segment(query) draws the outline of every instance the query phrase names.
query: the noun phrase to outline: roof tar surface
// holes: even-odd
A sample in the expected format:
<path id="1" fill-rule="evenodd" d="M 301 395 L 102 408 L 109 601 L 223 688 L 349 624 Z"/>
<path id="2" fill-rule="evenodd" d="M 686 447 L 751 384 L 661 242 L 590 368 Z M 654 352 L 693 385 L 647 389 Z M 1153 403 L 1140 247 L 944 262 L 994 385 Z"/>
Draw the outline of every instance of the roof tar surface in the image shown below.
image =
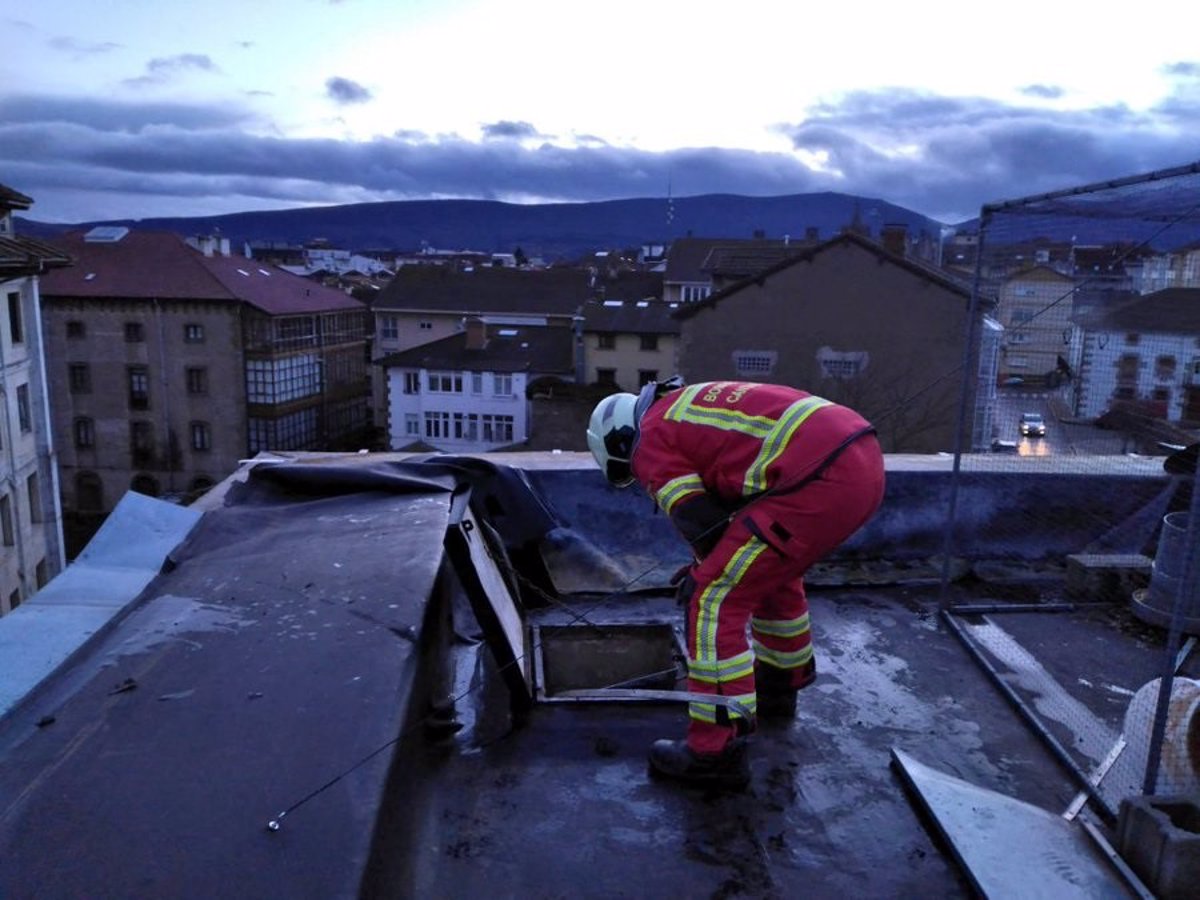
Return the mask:
<path id="1" fill-rule="evenodd" d="M 445 458 L 431 470 L 401 466 L 267 467 L 208 513 L 127 615 L 91 643 L 0 726 L 0 896 L 493 897 L 968 897 L 970 885 L 922 819 L 888 760 L 893 746 L 938 770 L 1051 810 L 1064 810 L 1079 787 L 991 684 L 939 617 L 932 583 L 821 587 L 810 591 L 819 673 L 794 722 L 762 728 L 752 737 L 751 787 L 739 794 L 688 790 L 648 778 L 644 753 L 653 739 L 683 735 L 685 707 L 670 703 L 541 703 L 515 715 L 506 686 L 440 555 L 451 491 L 467 482 L 524 578 L 557 601 L 526 612 L 535 622 L 592 625 L 679 619 L 665 580 L 685 551 L 644 497 L 610 491 L 594 471 L 542 480 L 537 472 L 506 473 Z M 1157 647 L 1124 625 L 1125 611 L 1102 607 L 1061 614 L 1007 614 L 1001 624 L 1062 654 L 1090 653 L 1097 679 L 1123 685 Z M 637 559 L 612 558 L 590 538 L 636 521 Z M 1086 695 L 1098 718 L 1113 723 L 1120 711 Z M 970 597 L 995 600 L 986 584 L 971 583 Z M 638 514 L 613 516 L 614 503 Z"/>

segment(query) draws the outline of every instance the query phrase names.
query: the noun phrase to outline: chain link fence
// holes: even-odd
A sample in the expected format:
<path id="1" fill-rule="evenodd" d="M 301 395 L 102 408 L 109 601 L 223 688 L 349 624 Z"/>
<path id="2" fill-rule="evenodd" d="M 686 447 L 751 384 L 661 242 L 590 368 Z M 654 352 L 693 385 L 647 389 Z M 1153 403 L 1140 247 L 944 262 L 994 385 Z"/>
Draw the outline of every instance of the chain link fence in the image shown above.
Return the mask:
<path id="1" fill-rule="evenodd" d="M 1200 162 L 1188 166 L 982 207 L 977 229 L 952 236 L 942 245 L 943 265 L 971 282 L 972 326 L 964 349 L 957 447 L 950 486 L 941 599 L 943 616 L 994 681 L 1065 765 L 1077 772 L 1082 791 L 1069 816 L 1090 800 L 1114 816 L 1123 798 L 1141 794 L 1182 794 L 1200 789 L 1200 652 L 1191 653 L 1199 634 L 1196 462 L 1200 433 Z"/>

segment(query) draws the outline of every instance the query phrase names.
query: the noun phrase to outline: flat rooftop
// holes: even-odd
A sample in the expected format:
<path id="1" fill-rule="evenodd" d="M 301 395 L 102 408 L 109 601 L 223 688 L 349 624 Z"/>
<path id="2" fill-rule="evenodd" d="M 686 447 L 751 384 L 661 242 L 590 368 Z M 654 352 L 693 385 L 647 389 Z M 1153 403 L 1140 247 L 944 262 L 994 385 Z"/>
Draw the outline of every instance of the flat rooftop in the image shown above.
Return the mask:
<path id="1" fill-rule="evenodd" d="M 684 788 L 648 777 L 645 752 L 653 739 L 683 736 L 686 706 L 659 698 L 518 703 L 474 605 L 478 591 L 521 597 L 521 665 L 533 668 L 528 626 L 565 626 L 618 634 L 623 627 L 680 622 L 667 580 L 687 551 L 643 494 L 613 491 L 577 454 L 519 454 L 488 457 L 298 457 L 249 466 L 194 508 L 204 513 L 139 592 L 0 719 L 0 897 L 152 896 L 636 897 L 973 896 L 976 888 L 893 762 L 897 750 L 943 773 L 1058 815 L 1080 794 L 1079 775 L 1047 746 L 1047 733 L 1083 772 L 1099 765 L 1120 733 L 1129 698 L 1160 669 L 1166 636 L 1118 603 L 1068 603 L 1062 567 L 1018 559 L 956 579 L 943 598 L 935 554 L 880 560 L 863 575 L 875 535 L 894 550 L 896 522 L 887 518 L 813 578 L 809 590 L 819 677 L 801 696 L 796 721 L 762 726 L 752 739 L 750 787 L 734 794 Z M 466 534 L 482 537 L 504 580 L 475 584 L 445 547 L 450 511 L 466 487 L 478 522 Z M 1006 683 L 1038 712 L 1046 735 L 1029 725 L 963 642 L 975 640 Z M 947 471 L 941 463 L 888 460 L 892 472 Z M 1133 474 L 1156 497 L 1162 460 Z M 884 504 L 921 493 L 897 475 Z M 1092 801 L 1089 813 L 1111 835 L 1104 802 Z M 977 611 L 944 616 L 946 601 Z M 1027 878 L 1028 863 L 1017 859 L 1012 878 Z M 1191 657 L 1180 674 L 1200 675 Z"/>

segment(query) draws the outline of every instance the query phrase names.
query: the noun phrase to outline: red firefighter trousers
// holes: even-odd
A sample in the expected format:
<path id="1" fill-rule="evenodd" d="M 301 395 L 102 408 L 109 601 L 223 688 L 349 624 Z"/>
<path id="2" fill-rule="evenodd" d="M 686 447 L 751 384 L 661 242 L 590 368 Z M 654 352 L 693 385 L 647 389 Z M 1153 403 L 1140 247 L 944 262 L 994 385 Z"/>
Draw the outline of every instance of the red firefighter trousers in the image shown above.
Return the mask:
<path id="1" fill-rule="evenodd" d="M 883 459 L 876 437 L 869 434 L 848 445 L 818 477 L 792 492 L 782 480 L 780 492 L 763 496 L 737 514 L 712 552 L 693 569 L 696 586 L 688 605 L 687 642 L 690 692 L 735 698 L 739 706 L 732 708 L 695 701 L 689 704 L 688 746 L 697 753 L 719 753 L 738 732 L 752 729 L 756 703 L 754 662 L 783 671 L 794 688 L 811 681 L 813 652 L 803 577 L 811 566 L 838 546 L 869 520 L 881 503 L 885 482 Z"/>

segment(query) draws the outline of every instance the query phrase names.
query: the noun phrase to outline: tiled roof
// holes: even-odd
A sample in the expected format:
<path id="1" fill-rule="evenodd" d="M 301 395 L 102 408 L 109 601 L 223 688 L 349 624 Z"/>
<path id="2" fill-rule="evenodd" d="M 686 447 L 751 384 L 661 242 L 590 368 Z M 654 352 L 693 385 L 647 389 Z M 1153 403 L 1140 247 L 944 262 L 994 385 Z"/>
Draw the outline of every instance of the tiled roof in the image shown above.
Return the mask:
<path id="1" fill-rule="evenodd" d="M 1200 335 L 1200 288 L 1170 288 L 1136 297 L 1107 310 L 1097 312 L 1082 321 L 1089 328 L 1134 332 Z"/>
<path id="2" fill-rule="evenodd" d="M 918 277 L 931 281 L 967 298 L 972 295 L 969 283 L 922 261 L 894 254 L 869 238 L 848 231 L 818 245 L 811 245 L 802 252 L 782 260 L 765 270 L 736 282 L 700 301 L 683 305 L 674 314 L 678 319 L 688 318 L 701 308 L 705 308 L 723 300 L 753 283 L 759 283 L 764 279 L 801 262 L 808 261 L 830 248 L 847 243 L 856 244 L 885 260 L 908 270 Z"/>
<path id="3" fill-rule="evenodd" d="M 74 266 L 44 275 L 40 292 L 47 297 L 111 298 L 243 302 L 272 315 L 292 314 L 364 308 L 360 302 L 345 294 L 243 257 L 207 256 L 187 245 L 178 235 L 162 232 L 132 231 L 117 241 L 86 242 L 83 232 L 71 232 L 52 241 L 74 259 Z"/>
<path id="4" fill-rule="evenodd" d="M 401 268 L 372 304 L 374 310 L 399 310 L 449 312 L 469 314 L 498 314 L 513 313 L 564 316 L 574 315 L 593 292 L 589 285 L 589 273 L 578 269 L 556 269 L 533 271 L 494 267 L 479 267 L 465 272 L 439 266 L 406 266 Z"/>
<path id="5" fill-rule="evenodd" d="M 689 237 L 675 240 L 669 248 L 664 280 L 672 283 L 695 282 L 708 282 L 713 274 L 729 277 L 748 276 L 759 272 L 786 257 L 795 255 L 814 245 L 804 242 L 763 239 L 696 238 Z"/>
<path id="6" fill-rule="evenodd" d="M 541 374 L 568 373 L 574 372 L 574 331 L 569 327 L 539 326 L 502 329 L 516 334 L 500 334 L 498 329 L 490 328 L 487 342 L 482 349 L 467 349 L 468 334 L 464 332 L 389 355 L 377 362 L 386 368 L 418 368 L 442 370 L 509 372 L 527 371 Z"/>
<path id="7" fill-rule="evenodd" d="M 619 272 L 610 277 L 598 277 L 595 283 L 596 294 L 603 299 L 633 301 L 638 301 L 650 299 L 661 299 L 663 295 L 663 276 L 661 272 L 636 271 L 629 270 Z"/>
<path id="8" fill-rule="evenodd" d="M 34 202 L 31 198 L 3 184 L 0 184 L 0 208 L 15 209 L 28 209 Z"/>
<path id="9" fill-rule="evenodd" d="M 44 242 L 20 236 L 10 235 L 0 235 L 0 274 L 13 275 L 38 274 L 44 278 L 47 269 L 60 267 L 70 264 L 70 258 L 60 249 Z"/>
<path id="10" fill-rule="evenodd" d="M 672 314 L 680 305 L 656 300 L 646 301 L 589 301 L 583 308 L 585 332 L 594 332 L 636 334 L 679 334 L 681 326 Z"/>

